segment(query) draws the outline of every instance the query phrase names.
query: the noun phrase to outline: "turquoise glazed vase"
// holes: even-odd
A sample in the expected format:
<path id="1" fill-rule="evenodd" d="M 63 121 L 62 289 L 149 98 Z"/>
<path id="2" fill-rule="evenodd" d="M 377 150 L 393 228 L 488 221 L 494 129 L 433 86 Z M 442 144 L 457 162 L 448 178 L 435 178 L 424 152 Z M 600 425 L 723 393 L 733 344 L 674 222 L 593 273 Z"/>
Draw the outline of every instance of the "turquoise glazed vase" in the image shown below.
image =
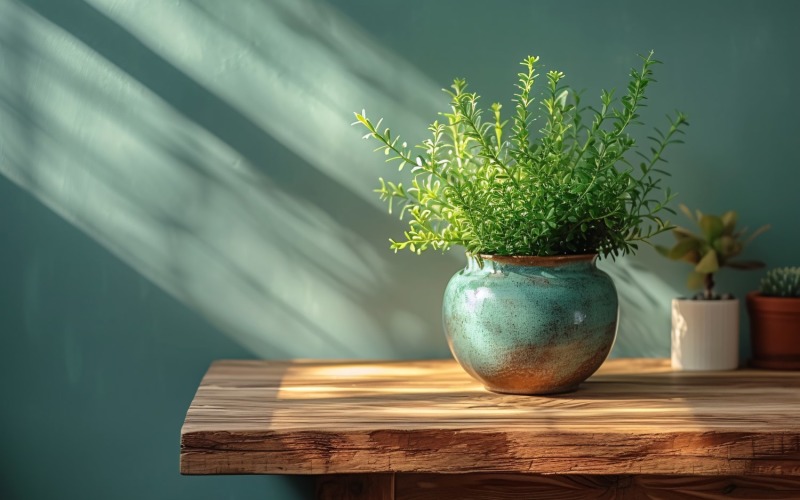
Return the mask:
<path id="1" fill-rule="evenodd" d="M 548 394 L 572 391 L 598 369 L 610 352 L 616 333 L 618 314 L 618 301 L 615 287 L 610 277 L 596 266 L 596 254 L 552 257 L 533 257 L 483 256 L 483 267 L 470 257 L 467 267 L 452 277 L 445 291 L 443 310 L 444 328 L 450 349 L 458 363 L 472 376 L 493 392 L 516 394 Z"/>

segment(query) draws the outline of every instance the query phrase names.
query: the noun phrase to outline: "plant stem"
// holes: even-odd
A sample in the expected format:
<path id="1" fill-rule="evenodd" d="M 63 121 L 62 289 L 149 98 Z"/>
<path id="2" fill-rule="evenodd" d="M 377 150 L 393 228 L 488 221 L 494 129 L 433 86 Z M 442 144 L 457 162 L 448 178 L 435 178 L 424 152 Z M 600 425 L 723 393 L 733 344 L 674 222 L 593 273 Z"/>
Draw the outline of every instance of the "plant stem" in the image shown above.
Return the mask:
<path id="1" fill-rule="evenodd" d="M 712 273 L 710 273 L 705 275 L 705 287 L 704 298 L 708 300 L 712 300 L 714 293 L 714 288 L 715 284 Z"/>

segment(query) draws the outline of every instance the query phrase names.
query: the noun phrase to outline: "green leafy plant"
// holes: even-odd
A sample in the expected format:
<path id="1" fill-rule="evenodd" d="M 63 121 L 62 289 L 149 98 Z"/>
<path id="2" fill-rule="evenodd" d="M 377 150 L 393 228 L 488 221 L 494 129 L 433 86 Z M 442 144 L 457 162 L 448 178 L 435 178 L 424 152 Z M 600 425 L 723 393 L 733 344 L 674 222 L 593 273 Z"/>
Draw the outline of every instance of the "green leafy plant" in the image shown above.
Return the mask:
<path id="1" fill-rule="evenodd" d="M 761 295 L 775 297 L 783 297 L 800 298 L 800 267 L 784 267 L 770 270 L 762 280 L 760 286 L 760 290 Z"/>
<path id="2" fill-rule="evenodd" d="M 694 267 L 690 273 L 687 284 L 690 289 L 704 288 L 703 294 L 696 298 L 711 300 L 721 298 L 715 292 L 714 274 L 724 267 L 747 270 L 763 267 L 763 262 L 751 260 L 734 260 L 752 240 L 768 229 L 768 225 L 762 226 L 747 237 L 747 229 L 736 230 L 737 214 L 731 210 L 720 216 L 704 214 L 697 209 L 694 214 L 689 208 L 681 204 L 680 209 L 700 230 L 698 235 L 682 227 L 675 227 L 672 232 L 677 241 L 673 247 L 655 246 L 662 255 L 674 260 L 684 260 Z"/>
<path id="3" fill-rule="evenodd" d="M 388 128 L 381 129 L 382 118 L 375 124 L 363 113 L 355 113 L 357 121 L 369 131 L 364 137 L 376 139 L 387 160 L 411 169 L 410 184 L 380 179 L 379 195 L 388 203 L 390 213 L 399 208 L 400 217 L 409 220 L 404 240 L 390 240 L 394 251 L 407 248 L 417 253 L 433 248 L 445 250 L 456 244 L 465 247 L 468 254 L 480 260 L 480 254 L 549 256 L 594 253 L 615 256 L 635 251 L 639 243 L 673 227 L 659 215 L 664 211 L 674 213 L 667 205 L 673 196 L 669 189 L 661 190 L 663 152 L 669 145 L 679 143 L 687 119 L 682 113 L 669 117 L 665 133 L 656 128 L 647 154 L 640 151 L 628 130 L 641 124 L 639 112 L 645 105 L 645 91 L 653 81 L 653 66 L 659 63 L 651 53 L 642 57 L 641 70 L 631 69 L 627 93 L 618 101 L 612 91 L 602 91 L 599 108 L 587 107 L 581 103 L 581 94 L 563 84 L 564 73 L 557 71 L 546 72 L 546 88 L 538 108 L 542 113 L 539 133 L 532 132 L 534 117 L 531 113 L 538 57 L 529 56 L 521 63 L 513 116 L 506 120 L 501 114 L 502 104 L 493 103 L 487 120 L 476 93 L 468 92 L 466 80 L 456 79 L 452 85 L 450 111 L 429 126 L 431 136 L 416 147 L 418 154 Z"/>

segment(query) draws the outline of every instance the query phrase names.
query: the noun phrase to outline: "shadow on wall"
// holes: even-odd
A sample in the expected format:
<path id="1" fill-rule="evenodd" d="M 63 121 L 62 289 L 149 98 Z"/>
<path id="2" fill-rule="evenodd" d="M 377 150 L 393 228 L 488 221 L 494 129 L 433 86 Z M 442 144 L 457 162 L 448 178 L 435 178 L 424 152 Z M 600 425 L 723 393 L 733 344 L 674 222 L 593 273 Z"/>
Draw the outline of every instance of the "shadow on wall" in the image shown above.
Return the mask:
<path id="1" fill-rule="evenodd" d="M 619 331 L 611 356 L 616 357 L 668 357 L 670 341 L 670 309 L 671 299 L 680 295 L 680 292 L 656 275 L 642 263 L 641 259 L 629 257 L 619 258 L 615 262 L 601 261 L 599 267 L 611 275 L 618 291 L 620 304 Z M 644 248 L 642 252 L 654 252 L 650 248 Z"/>
<path id="2" fill-rule="evenodd" d="M 409 265 L 407 256 L 396 257 L 386 249 L 385 236 L 400 231 L 371 200 L 375 159 L 358 143 L 359 132 L 348 127 L 354 100 L 387 103 L 404 123 L 418 129 L 412 111 L 430 86 L 417 72 L 405 67 L 405 79 L 369 66 L 390 63 L 361 39 L 344 36 L 353 30 L 335 24 L 335 18 L 294 2 L 242 3 L 242 9 L 224 9 L 216 2 L 183 5 L 118 3 L 106 13 L 84 2 L 29 2 L 36 14 L 6 5 L 2 38 L 8 72 L 18 76 L 3 98 L 5 112 L 15 125 L 4 153 L 3 172 L 135 268 L 258 355 L 274 357 L 277 350 L 287 356 L 393 357 L 442 355 L 446 352 L 438 324 L 440 289 L 407 292 L 418 282 L 445 281 L 460 264 L 453 259 L 422 258 Z M 239 25 L 243 34 L 238 36 L 228 25 Z M 302 51 L 303 59 L 286 50 Z"/>
<path id="3" fill-rule="evenodd" d="M 349 127 L 351 112 L 367 103 L 379 104 L 376 115 L 391 115 L 399 129 L 424 131 L 431 109 L 444 107 L 440 91 L 417 70 L 387 52 L 326 6 L 310 1 L 239 2 L 234 10 L 210 0 L 195 3 L 70 1 L 54 2 L 29 0 L 26 9 L 10 3 L 0 5 L 0 41 L 4 55 L 3 114 L 10 126 L 0 162 L 2 172 L 140 272 L 260 357 L 423 357 L 447 355 L 439 319 L 443 283 L 462 265 L 456 257 L 392 255 L 384 238 L 402 233 L 401 224 L 388 218 L 371 193 L 380 160 L 356 140 L 361 132 Z M 625 315 L 619 343 L 625 354 L 642 354 L 637 347 L 648 334 L 655 345 L 662 341 L 644 321 L 631 323 Z M 640 306 L 639 278 L 631 279 L 631 268 L 619 268 L 615 273 L 624 311 Z M 667 318 L 668 297 L 662 303 Z"/>

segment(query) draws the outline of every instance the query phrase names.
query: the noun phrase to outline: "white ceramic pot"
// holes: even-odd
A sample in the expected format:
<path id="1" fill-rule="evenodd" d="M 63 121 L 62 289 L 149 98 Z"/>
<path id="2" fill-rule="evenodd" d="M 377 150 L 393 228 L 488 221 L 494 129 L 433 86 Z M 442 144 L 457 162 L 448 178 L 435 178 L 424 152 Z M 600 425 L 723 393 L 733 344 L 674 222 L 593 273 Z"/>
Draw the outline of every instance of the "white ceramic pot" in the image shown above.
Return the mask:
<path id="1" fill-rule="evenodd" d="M 672 308 L 671 360 L 673 369 L 684 370 L 729 370 L 738 368 L 739 358 L 739 301 L 735 299 L 727 300 L 695 300 L 673 299 Z"/>

